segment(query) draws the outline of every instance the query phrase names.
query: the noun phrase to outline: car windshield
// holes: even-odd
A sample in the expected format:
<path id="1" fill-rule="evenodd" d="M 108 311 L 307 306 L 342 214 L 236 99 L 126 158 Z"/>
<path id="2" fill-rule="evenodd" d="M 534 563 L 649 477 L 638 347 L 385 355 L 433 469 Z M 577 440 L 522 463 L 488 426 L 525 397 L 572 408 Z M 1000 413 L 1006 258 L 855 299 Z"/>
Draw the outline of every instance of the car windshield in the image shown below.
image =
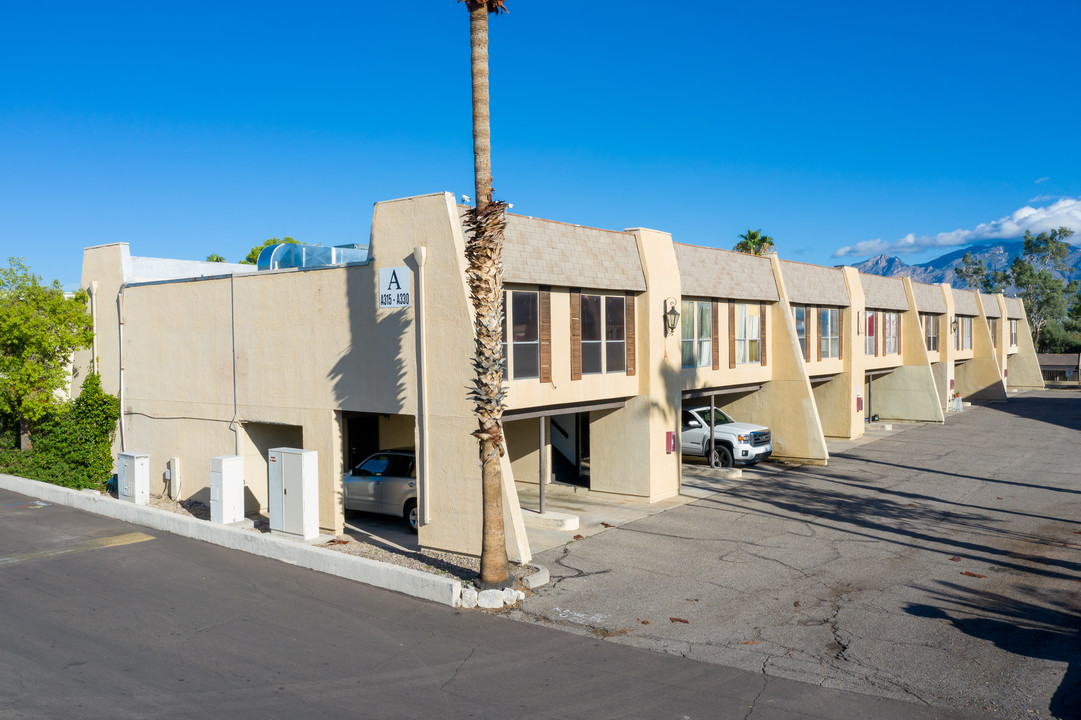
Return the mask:
<path id="1" fill-rule="evenodd" d="M 714 419 L 713 424 L 716 426 L 735 422 L 731 417 L 718 408 L 714 408 Z M 701 408 L 698 412 L 706 425 L 709 425 L 709 408 Z"/>

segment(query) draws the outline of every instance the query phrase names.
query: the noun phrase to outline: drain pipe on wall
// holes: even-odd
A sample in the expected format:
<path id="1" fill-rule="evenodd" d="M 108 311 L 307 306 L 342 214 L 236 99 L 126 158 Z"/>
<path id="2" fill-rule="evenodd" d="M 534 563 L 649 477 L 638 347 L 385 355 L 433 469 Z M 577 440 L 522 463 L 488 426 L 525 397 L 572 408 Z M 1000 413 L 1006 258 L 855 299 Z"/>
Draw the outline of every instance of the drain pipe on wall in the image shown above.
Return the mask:
<path id="1" fill-rule="evenodd" d="M 418 424 L 420 447 L 417 456 L 420 461 L 417 474 L 418 480 L 418 525 L 427 525 L 430 521 L 428 482 L 429 478 L 428 465 L 428 409 L 426 371 L 427 367 L 426 356 L 426 327 L 424 313 L 424 270 L 426 258 L 426 248 L 422 246 L 414 246 L 413 255 L 417 265 L 417 284 L 415 314 L 417 351 Z"/>
<path id="2" fill-rule="evenodd" d="M 236 326 L 235 317 L 235 276 L 230 274 L 231 323 L 232 361 L 232 374 L 233 396 L 234 413 L 229 425 L 230 430 L 234 433 L 234 455 L 240 456 L 240 448 L 239 427 L 237 423 L 238 413 L 237 378 Z"/>
<path id="3" fill-rule="evenodd" d="M 126 452 L 125 394 L 124 389 L 124 326 L 123 293 L 126 286 L 122 283 L 117 293 L 118 331 L 119 353 L 118 363 L 119 369 L 119 385 L 118 396 L 120 408 L 119 422 L 120 452 Z"/>
<path id="4" fill-rule="evenodd" d="M 98 317 L 97 306 L 98 288 L 99 286 L 98 281 L 92 281 L 89 286 L 90 304 L 90 309 L 92 321 L 92 327 L 93 337 L 92 342 L 91 373 L 98 373 L 98 338 L 97 327 Z"/>

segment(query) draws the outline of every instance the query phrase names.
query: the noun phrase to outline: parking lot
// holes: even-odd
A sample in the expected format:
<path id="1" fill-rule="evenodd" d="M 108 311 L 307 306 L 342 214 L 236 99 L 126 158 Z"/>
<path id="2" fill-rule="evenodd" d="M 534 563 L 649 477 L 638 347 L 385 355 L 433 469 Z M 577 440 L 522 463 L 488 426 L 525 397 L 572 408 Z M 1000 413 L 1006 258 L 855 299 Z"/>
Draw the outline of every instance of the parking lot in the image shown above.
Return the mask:
<path id="1" fill-rule="evenodd" d="M 758 473 L 690 503 L 539 553 L 536 560 L 550 569 L 553 581 L 528 599 L 514 617 L 631 645 L 828 687 L 1011 718 L 1081 718 L 1081 481 L 1081 393 L 1072 390 L 1011 395 L 1009 402 L 971 408 L 939 425 L 908 426 L 902 432 L 834 454 L 828 467 L 795 467 L 773 474 Z"/>

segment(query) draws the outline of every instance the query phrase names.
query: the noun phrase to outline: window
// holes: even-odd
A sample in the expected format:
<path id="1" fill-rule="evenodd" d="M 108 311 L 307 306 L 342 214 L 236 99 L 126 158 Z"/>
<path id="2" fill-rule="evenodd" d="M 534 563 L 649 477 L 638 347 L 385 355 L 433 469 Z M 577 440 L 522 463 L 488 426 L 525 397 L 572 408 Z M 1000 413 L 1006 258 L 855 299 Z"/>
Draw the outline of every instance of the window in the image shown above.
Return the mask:
<path id="1" fill-rule="evenodd" d="M 605 297 L 605 360 L 606 372 L 626 372 L 626 301 L 624 297 Z"/>
<path id="2" fill-rule="evenodd" d="M 701 367 L 710 365 L 712 360 L 712 301 L 691 301 L 683 300 L 682 305 L 681 319 L 682 343 L 682 367 L 686 368 Z"/>
<path id="3" fill-rule="evenodd" d="M 807 316 L 808 318 L 807 308 L 802 306 L 793 306 L 793 312 L 797 335 L 800 347 L 801 353 L 805 360 L 809 359 L 808 351 L 807 332 Z"/>
<path id="4" fill-rule="evenodd" d="M 736 311 L 735 341 L 736 349 L 736 364 L 761 364 L 761 349 L 760 345 L 761 331 L 761 325 L 760 306 L 756 304 L 736 304 Z"/>
<path id="5" fill-rule="evenodd" d="M 865 355 L 877 355 L 877 350 L 876 319 L 877 313 L 873 311 L 867 311 L 865 314 Z"/>
<path id="6" fill-rule="evenodd" d="M 898 354 L 899 350 L 899 313 L 883 313 L 883 324 L 884 354 Z"/>
<path id="7" fill-rule="evenodd" d="M 1017 330 L 1017 319 L 1012 319 L 1009 321 L 1010 325 L 1010 345 L 1016 348 L 1018 335 Z"/>
<path id="8" fill-rule="evenodd" d="M 590 295 L 582 294 L 581 299 L 581 328 L 582 374 L 597 374 L 605 372 L 624 372 L 626 368 L 625 297 Z"/>
<path id="9" fill-rule="evenodd" d="M 992 346 L 996 348 L 998 347 L 997 332 L 997 318 L 988 318 L 988 324 L 990 332 L 992 342 Z"/>
<path id="10" fill-rule="evenodd" d="M 936 353 L 939 349 L 939 320 L 937 315 L 921 314 L 921 320 L 924 330 L 926 350 Z"/>
<path id="11" fill-rule="evenodd" d="M 601 297 L 597 295 L 583 295 L 581 297 L 581 330 L 582 374 L 594 374 L 603 372 L 602 359 L 602 334 Z"/>
<path id="12" fill-rule="evenodd" d="M 840 358 L 839 330 L 840 326 L 840 310 L 836 308 L 821 308 L 819 312 L 820 332 L 821 337 L 820 350 L 822 359 L 831 359 Z"/>
<path id="13" fill-rule="evenodd" d="M 504 294 L 503 344 L 504 362 L 504 374 L 507 379 L 539 378 L 540 361 L 539 324 L 539 297 L 537 292 L 523 291 L 512 291 Z M 511 353 L 507 353 L 508 324 L 513 330 L 511 337 Z M 510 303 L 505 299 L 509 293 Z"/>
<path id="14" fill-rule="evenodd" d="M 957 322 L 957 332 L 955 336 L 955 350 L 966 350 L 972 348 L 972 317 L 965 317 L 959 316 L 955 318 Z"/>

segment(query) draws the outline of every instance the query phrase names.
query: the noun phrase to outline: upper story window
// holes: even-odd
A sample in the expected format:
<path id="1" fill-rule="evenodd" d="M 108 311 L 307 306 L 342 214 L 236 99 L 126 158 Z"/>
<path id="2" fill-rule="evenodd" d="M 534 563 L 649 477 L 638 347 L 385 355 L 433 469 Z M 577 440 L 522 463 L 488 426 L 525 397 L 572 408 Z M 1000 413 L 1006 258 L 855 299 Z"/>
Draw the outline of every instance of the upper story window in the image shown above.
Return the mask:
<path id="1" fill-rule="evenodd" d="M 535 291 L 512 291 L 504 293 L 503 339 L 504 375 L 506 379 L 518 379 L 539 378 L 540 362 L 539 321 L 539 294 Z M 508 327 L 512 328 L 510 352 L 508 354 Z"/>
<path id="2" fill-rule="evenodd" d="M 998 334 L 997 332 L 998 322 L 997 318 L 988 318 L 988 326 L 990 331 L 992 346 L 996 348 L 998 347 Z"/>
<path id="3" fill-rule="evenodd" d="M 594 374 L 606 372 L 624 372 L 626 368 L 626 311 L 625 298 L 620 296 L 606 296 L 581 294 L 581 328 L 582 374 Z"/>
<path id="4" fill-rule="evenodd" d="M 1013 348 L 1017 346 L 1018 333 L 1017 328 L 1018 328 L 1018 324 L 1016 319 L 1012 319 L 1009 321 L 1010 327 L 1010 344 Z"/>
<path id="5" fill-rule="evenodd" d="M 807 307 L 802 306 L 792 306 L 797 336 L 799 342 L 801 353 L 805 360 L 809 360 L 807 322 L 809 316 Z"/>
<path id="6" fill-rule="evenodd" d="M 681 342 L 682 368 L 702 367 L 711 365 L 712 357 L 712 301 L 695 301 L 683 300 L 681 306 Z"/>
<path id="7" fill-rule="evenodd" d="M 820 308 L 819 312 L 820 344 L 821 359 L 835 359 L 841 357 L 840 332 L 840 310 L 836 308 Z"/>
<path id="8" fill-rule="evenodd" d="M 972 322 L 973 318 L 970 316 L 957 316 L 957 332 L 955 336 L 955 350 L 967 350 L 972 348 Z"/>
<path id="9" fill-rule="evenodd" d="M 883 328 L 884 354 L 898 354 L 900 349 L 900 317 L 899 313 L 893 312 L 883 313 Z"/>
<path id="10" fill-rule="evenodd" d="M 926 349 L 931 352 L 937 352 L 939 349 L 939 320 L 937 315 L 921 314 L 920 317 L 924 332 Z"/>
<path id="11" fill-rule="evenodd" d="M 735 340 L 736 364 L 761 364 L 761 306 L 757 304 L 735 304 Z"/>
<path id="12" fill-rule="evenodd" d="M 865 313 L 865 355 L 877 355 L 877 313 L 873 311 L 869 311 Z"/>

